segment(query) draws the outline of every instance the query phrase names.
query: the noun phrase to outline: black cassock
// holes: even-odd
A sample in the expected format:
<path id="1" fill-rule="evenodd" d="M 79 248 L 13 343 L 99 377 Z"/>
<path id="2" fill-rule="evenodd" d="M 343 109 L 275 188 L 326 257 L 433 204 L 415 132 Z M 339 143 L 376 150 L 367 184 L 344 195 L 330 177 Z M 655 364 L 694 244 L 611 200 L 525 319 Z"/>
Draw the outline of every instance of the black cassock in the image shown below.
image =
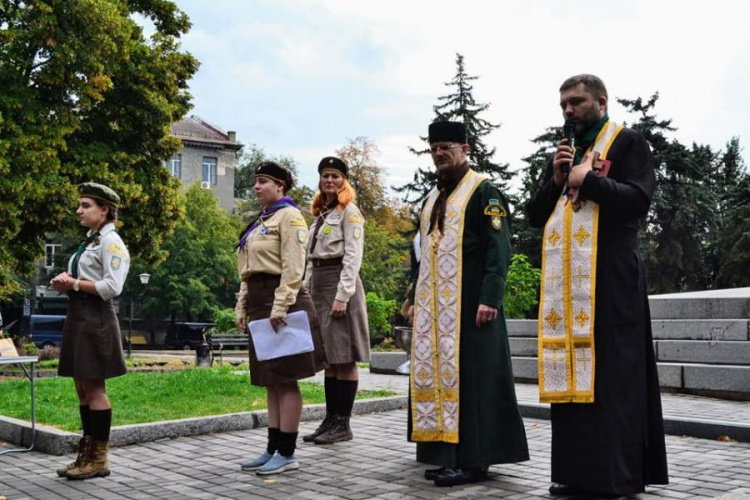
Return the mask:
<path id="1" fill-rule="evenodd" d="M 639 255 L 637 236 L 640 219 L 646 216 L 655 187 L 654 161 L 647 142 L 639 133 L 625 127 L 614 141 L 607 157 L 611 162 L 608 178 L 601 178 L 592 172 L 588 173 L 580 190 L 580 196 L 600 204 L 596 285 L 595 326 L 595 401 L 589 404 L 573 403 L 552 403 L 552 481 L 594 492 L 625 495 L 642 492 L 646 484 L 668 484 L 668 477 L 659 383 L 652 341 L 652 334 L 644 271 Z M 532 226 L 543 227 L 552 213 L 562 190 L 554 186 L 550 159 L 543 184 L 527 207 Z"/>

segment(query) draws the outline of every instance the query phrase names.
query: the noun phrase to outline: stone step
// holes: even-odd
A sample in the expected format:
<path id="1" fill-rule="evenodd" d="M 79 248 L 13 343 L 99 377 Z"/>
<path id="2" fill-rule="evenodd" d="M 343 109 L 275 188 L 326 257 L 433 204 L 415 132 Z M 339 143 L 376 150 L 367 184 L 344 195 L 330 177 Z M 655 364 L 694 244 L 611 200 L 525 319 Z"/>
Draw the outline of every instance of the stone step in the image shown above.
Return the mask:
<path id="1" fill-rule="evenodd" d="M 508 319 L 506 322 L 507 330 L 509 337 L 537 337 L 537 320 L 515 319 Z"/>
<path id="2" fill-rule="evenodd" d="M 750 365 L 750 342 L 722 341 L 678 340 L 659 340 L 654 342 L 657 361 L 714 364 Z"/>
<path id="3" fill-rule="evenodd" d="M 750 288 L 737 288 L 735 289 L 713 290 L 706 291 L 656 295 L 649 296 L 649 302 L 652 319 L 725 319 L 750 318 Z"/>
<path id="4" fill-rule="evenodd" d="M 537 338 L 518 338 L 510 337 L 509 340 L 511 356 L 536 357 L 538 353 L 538 343 Z"/>
<path id="5" fill-rule="evenodd" d="M 653 338 L 657 340 L 666 339 L 685 340 L 736 341 L 750 341 L 750 320 L 746 319 L 653 319 L 652 324 Z M 507 326 L 509 337 L 526 338 L 530 337 L 537 338 L 537 320 L 507 320 Z"/>
<path id="6" fill-rule="evenodd" d="M 750 366 L 742 365 L 714 365 L 694 363 L 678 363 L 658 362 L 657 366 L 661 388 L 679 389 L 705 393 L 730 393 L 750 395 Z M 514 375 L 517 381 L 530 382 L 538 382 L 538 376 L 537 358 L 529 357 L 513 356 L 512 360 Z"/>
<path id="7" fill-rule="evenodd" d="M 653 343 L 658 362 L 670 362 L 716 364 L 750 365 L 750 342 L 724 341 L 669 340 L 658 340 Z M 512 356 L 529 357 L 536 357 L 538 353 L 537 338 L 526 338 L 510 337 L 509 342 Z"/>
<path id="8" fill-rule="evenodd" d="M 672 320 L 660 319 L 652 319 L 653 339 L 709 340 L 716 341 L 745 341 L 750 340 L 750 320 L 744 319 L 676 319 Z"/>

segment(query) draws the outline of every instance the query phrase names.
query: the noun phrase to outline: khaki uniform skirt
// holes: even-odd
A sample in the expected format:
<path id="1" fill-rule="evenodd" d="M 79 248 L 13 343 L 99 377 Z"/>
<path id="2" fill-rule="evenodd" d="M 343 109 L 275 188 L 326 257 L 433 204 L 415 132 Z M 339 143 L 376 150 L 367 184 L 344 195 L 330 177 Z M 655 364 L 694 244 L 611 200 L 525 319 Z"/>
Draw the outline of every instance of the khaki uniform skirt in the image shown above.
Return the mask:
<path id="1" fill-rule="evenodd" d="M 343 264 L 313 267 L 311 282 L 311 292 L 323 334 L 326 352 L 329 364 L 341 364 L 355 362 L 370 362 L 370 354 L 369 330 L 366 303 L 361 280 L 358 276 L 354 295 L 350 297 L 345 316 L 338 318 L 331 317 L 331 308 L 336 295 Z"/>
<path id="2" fill-rule="evenodd" d="M 113 303 L 111 300 L 104 301 L 98 296 L 82 292 L 70 292 L 68 310 L 63 329 L 58 375 L 78 379 L 107 379 L 123 375 L 127 373 L 123 357 L 121 334 Z"/>
<path id="3" fill-rule="evenodd" d="M 310 352 L 263 361 L 258 361 L 251 335 L 249 335 L 249 356 L 251 384 L 265 387 L 279 384 L 292 383 L 302 379 L 310 377 L 327 367 L 324 345 L 312 300 L 303 285 L 299 290 L 295 304 L 289 307 L 288 312 L 303 310 L 307 312 L 312 334 L 314 350 Z M 246 310 L 250 321 L 269 318 L 273 305 L 275 289 L 280 285 L 280 276 L 260 273 L 253 275 L 247 280 Z"/>

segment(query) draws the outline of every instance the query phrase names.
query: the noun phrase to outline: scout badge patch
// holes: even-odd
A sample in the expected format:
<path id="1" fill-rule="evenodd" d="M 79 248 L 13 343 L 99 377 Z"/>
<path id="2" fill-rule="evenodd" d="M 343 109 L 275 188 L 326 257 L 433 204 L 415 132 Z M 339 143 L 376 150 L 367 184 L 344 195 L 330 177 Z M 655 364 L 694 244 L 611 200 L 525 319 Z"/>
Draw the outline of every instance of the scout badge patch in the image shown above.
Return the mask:
<path id="1" fill-rule="evenodd" d="M 117 256 L 112 256 L 110 263 L 110 267 L 115 270 L 119 270 L 122 261 L 121 257 Z"/>
<path id="2" fill-rule="evenodd" d="M 122 248 L 115 242 L 111 242 L 106 248 L 106 251 L 113 254 L 123 257 L 124 256 L 124 252 Z"/>
<path id="3" fill-rule="evenodd" d="M 484 210 L 484 214 L 489 216 L 491 220 L 491 224 L 494 230 L 499 230 L 502 228 L 502 218 L 507 216 L 507 212 L 498 199 L 490 199 L 487 205 Z"/>

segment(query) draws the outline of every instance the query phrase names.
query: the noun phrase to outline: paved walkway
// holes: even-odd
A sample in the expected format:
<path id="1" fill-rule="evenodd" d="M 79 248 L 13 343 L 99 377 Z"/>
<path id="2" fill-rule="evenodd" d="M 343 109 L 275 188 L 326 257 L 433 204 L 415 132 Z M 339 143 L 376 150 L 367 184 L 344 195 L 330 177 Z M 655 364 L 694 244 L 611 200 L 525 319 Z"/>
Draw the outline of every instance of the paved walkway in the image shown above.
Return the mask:
<path id="1" fill-rule="evenodd" d="M 260 429 L 170 440 L 118 448 L 111 451 L 112 477 L 76 482 L 56 477 L 54 469 L 74 457 L 55 457 L 35 452 L 0 457 L 0 494 L 11 500 L 34 499 L 181 499 L 193 498 L 216 499 L 370 499 L 497 498 L 519 499 L 548 498 L 550 427 L 548 422 L 526 419 L 526 426 L 532 459 L 526 463 L 491 467 L 491 480 L 475 485 L 441 489 L 422 479 L 423 466 L 415 462 L 414 445 L 405 441 L 405 411 L 400 410 L 354 418 L 355 441 L 325 447 L 300 443 L 297 454 L 301 464 L 300 470 L 265 479 L 239 470 L 238 464 L 259 452 L 264 445 L 266 430 Z M 672 485 L 651 488 L 638 499 L 674 498 L 679 499 L 722 498 L 726 500 L 750 499 L 750 444 L 714 441 L 668 436 L 667 441 Z M 302 432 L 312 430 L 314 422 L 302 426 Z"/>
<path id="2" fill-rule="evenodd" d="M 0 495 L 12 500 L 33 499 L 178 499 L 195 498 L 218 499 L 361 499 L 506 498 L 513 499 L 548 498 L 550 431 L 549 421 L 525 419 L 532 460 L 525 463 L 491 467 L 491 481 L 475 485 L 442 489 L 422 479 L 424 466 L 415 462 L 414 445 L 405 441 L 406 411 L 400 410 L 353 418 L 355 441 L 324 447 L 299 443 L 297 455 L 302 465 L 301 470 L 265 479 L 239 470 L 239 463 L 256 455 L 264 447 L 266 430 L 260 429 L 174 439 L 116 448 L 111 451 L 112 477 L 75 483 L 55 476 L 54 469 L 72 460 L 73 456 L 57 457 L 35 452 L 0 456 Z M 666 498 L 688 499 L 719 498 L 726 500 L 750 499 L 750 443 L 725 442 L 667 435 L 671 482 L 670 486 L 649 488 L 639 499 Z M 728 401 L 674 394 L 662 394 L 665 415 L 750 423 L 750 403 Z M 361 389 L 389 388 L 398 394 L 407 394 L 408 376 L 371 374 L 361 369 Z M 538 403 L 537 385 L 517 384 L 516 388 L 520 402 Z M 312 431 L 316 422 L 302 424 L 301 433 Z"/>

